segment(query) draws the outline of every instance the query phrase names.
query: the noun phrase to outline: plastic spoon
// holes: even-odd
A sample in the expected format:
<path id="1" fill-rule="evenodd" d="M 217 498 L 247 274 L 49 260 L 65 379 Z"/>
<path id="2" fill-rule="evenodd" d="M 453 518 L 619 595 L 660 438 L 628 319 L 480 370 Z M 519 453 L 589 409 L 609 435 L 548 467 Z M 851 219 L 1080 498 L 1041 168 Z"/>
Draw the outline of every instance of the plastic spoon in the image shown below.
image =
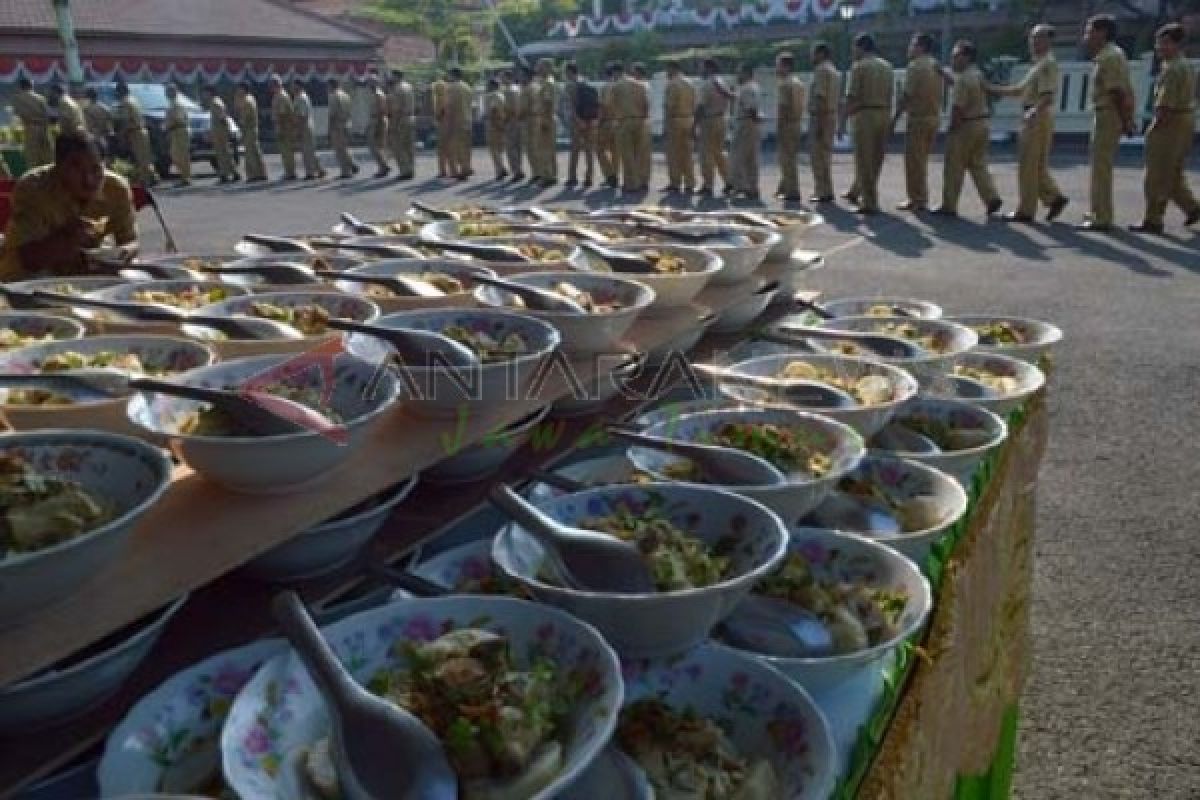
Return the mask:
<path id="1" fill-rule="evenodd" d="M 512 281 L 475 272 L 472 272 L 472 279 L 479 283 L 503 290 L 520 297 L 530 310 L 584 314 L 589 313 L 579 303 L 549 290 L 517 283 Z"/>
<path id="2" fill-rule="evenodd" d="M 532 259 L 521 253 L 516 247 L 479 241 L 463 240 L 449 241 L 439 240 L 435 241 L 431 240 L 422 245 L 439 251 L 462 253 L 486 261 L 502 263 L 531 263 Z"/>
<path id="3" fill-rule="evenodd" d="M 471 348 L 460 342 L 442 334 L 414 329 L 392 328 L 340 318 L 331 318 L 326 323 L 329 328 L 368 335 L 384 341 L 410 366 L 426 366 L 432 355 L 436 353 L 452 366 L 473 367 L 480 363 L 479 357 Z"/>
<path id="4" fill-rule="evenodd" d="M 206 274 L 218 276 L 241 275 L 254 275 L 261 276 L 265 282 L 284 285 L 312 285 L 320 282 L 313 270 L 305 265 L 290 263 L 276 263 L 271 264 L 236 265 L 232 264 L 214 268 L 205 268 Z"/>
<path id="5" fill-rule="evenodd" d="M 386 231 L 378 226 L 369 224 L 362 221 L 354 215 L 348 212 L 341 212 L 339 216 L 342 222 L 350 228 L 356 235 L 386 235 Z"/>
<path id="6" fill-rule="evenodd" d="M 773 597 L 751 594 L 741 601 L 721 626 L 721 634 L 730 644 L 759 653 L 792 658 L 832 656 L 834 648 L 833 638 L 827 626 L 811 611 Z"/>
<path id="7" fill-rule="evenodd" d="M 446 296 L 445 292 L 428 282 L 418 279 L 399 275 L 391 276 L 371 275 L 356 273 L 347 273 L 334 270 L 316 270 L 314 274 L 323 278 L 383 287 L 400 296 L 404 296 L 424 298 L 442 298 Z"/>
<path id="8" fill-rule="evenodd" d="M 427 205 L 419 201 L 411 200 L 410 203 L 411 207 L 435 220 L 448 221 L 458 221 L 462 219 L 460 213 Z"/>
<path id="9" fill-rule="evenodd" d="M 881 449 L 903 453 L 930 455 L 941 453 L 942 449 L 930 438 L 893 421 L 875 435 L 872 445 Z"/>
<path id="10" fill-rule="evenodd" d="M 648 258 L 640 254 L 624 252 L 607 247 L 590 240 L 586 240 L 580 243 L 580 248 L 597 256 L 609 264 L 614 270 L 638 274 L 657 274 L 658 271 Z"/>
<path id="11" fill-rule="evenodd" d="M 364 253 L 370 255 L 387 258 L 420 258 L 424 255 L 418 250 L 407 245 L 357 241 L 351 240 L 322 240 L 313 242 L 313 246 L 322 250 L 339 250 Z"/>
<path id="12" fill-rule="evenodd" d="M 297 594 L 289 591 L 277 596 L 271 604 L 275 619 L 307 670 L 328 708 L 332 728 L 331 749 L 342 796 L 348 800 L 456 800 L 458 796 L 458 779 L 448 762 L 441 742 L 416 716 L 396 705 L 372 694 L 358 684 L 341 663 L 322 635 Z"/>
<path id="13" fill-rule="evenodd" d="M 85 399 L 100 400 L 111 399 L 129 394 L 129 385 L 130 375 L 119 370 L 108 368 L 87 368 L 58 373 L 14 374 L 0 374 L 0 388 L 11 389 L 42 389 L 81 396 Z"/>
<path id="14" fill-rule="evenodd" d="M 706 482 L 728 486 L 764 486 L 779 485 L 786 482 L 786 478 L 782 472 L 764 459 L 751 453 L 733 448 L 666 438 L 609 425 L 607 430 L 614 437 L 636 445 L 684 457 L 700 466 Z"/>
<path id="15" fill-rule="evenodd" d="M 946 376 L 949 380 L 951 390 L 957 398 L 968 400 L 993 398 L 997 396 L 997 392 L 982 382 L 973 378 L 961 375 L 951 374 Z"/>
<path id="16" fill-rule="evenodd" d="M 771 333 L 779 336 L 774 341 L 793 342 L 797 339 L 812 339 L 848 341 L 868 349 L 881 357 L 907 359 L 916 358 L 926 354 L 924 349 L 908 341 L 897 337 L 880 334 L 841 330 L 808 326 L 789 326 L 779 326 Z"/>
<path id="17" fill-rule="evenodd" d="M 38 310 L 61 305 L 59 302 L 51 302 L 45 298 L 39 298 L 35 292 L 10 288 L 6 286 L 0 285 L 0 296 L 4 297 L 9 307 L 16 310 Z"/>
<path id="18" fill-rule="evenodd" d="M 663 225 L 639 221 L 635 224 L 638 229 L 667 238 L 696 243 L 710 242 L 718 240 L 733 243 L 737 243 L 738 236 L 714 226 L 711 231 L 700 231 L 681 228 L 674 228 Z"/>
<path id="19" fill-rule="evenodd" d="M 313 254 L 315 245 L 301 240 L 278 236 L 258 234 L 244 234 L 242 237 L 243 241 L 263 247 L 273 252 L 288 252 Z"/>
<path id="20" fill-rule="evenodd" d="M 327 417 L 304 405 L 270 393 L 210 388 L 149 378 L 130 379 L 128 386 L 133 389 L 208 403 L 226 414 L 251 435 L 268 436 L 287 435 L 302 432 L 321 432 L 336 427 Z"/>
<path id="21" fill-rule="evenodd" d="M 617 593 L 652 593 L 656 589 L 645 560 L 634 545 L 608 534 L 571 527 L 553 520 L 527 501 L 505 484 L 498 484 L 489 493 L 490 502 L 539 541 L 561 571 L 563 579 L 577 588 L 591 591 Z"/>
<path id="22" fill-rule="evenodd" d="M 850 394 L 836 387 L 818 381 L 795 379 L 784 379 L 740 373 L 718 365 L 698 363 L 692 365 L 695 370 L 715 378 L 721 382 L 765 391 L 793 405 L 808 407 L 835 408 L 847 408 L 860 405 Z"/>

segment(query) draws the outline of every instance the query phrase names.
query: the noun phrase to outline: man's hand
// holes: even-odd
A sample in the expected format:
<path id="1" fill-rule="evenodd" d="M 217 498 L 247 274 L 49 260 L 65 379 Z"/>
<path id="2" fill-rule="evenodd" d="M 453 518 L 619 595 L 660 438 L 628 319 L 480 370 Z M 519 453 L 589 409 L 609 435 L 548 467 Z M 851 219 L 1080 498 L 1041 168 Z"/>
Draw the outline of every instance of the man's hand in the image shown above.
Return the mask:
<path id="1" fill-rule="evenodd" d="M 1026 124 L 1032 124 L 1037 119 L 1039 112 L 1039 108 L 1035 106 L 1024 111 L 1023 117 Z"/>

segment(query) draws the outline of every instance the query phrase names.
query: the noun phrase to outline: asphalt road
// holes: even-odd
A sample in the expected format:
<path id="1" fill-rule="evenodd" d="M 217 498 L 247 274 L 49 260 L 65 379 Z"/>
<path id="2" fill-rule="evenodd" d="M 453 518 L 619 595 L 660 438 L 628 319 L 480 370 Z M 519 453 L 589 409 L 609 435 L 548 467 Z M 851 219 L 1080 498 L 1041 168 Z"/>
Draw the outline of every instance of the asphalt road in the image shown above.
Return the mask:
<path id="1" fill-rule="evenodd" d="M 885 293 L 927 298 L 957 313 L 993 310 L 1054 321 L 1065 330 L 1051 400 L 1053 427 L 1041 481 L 1036 571 L 1034 666 L 1024 701 L 1016 795 L 1022 798 L 1200 798 L 1200 583 L 1194 575 L 1200 560 L 1197 514 L 1200 360 L 1200 232 L 1184 231 L 1178 210 L 1170 211 L 1168 237 L 1081 234 L 1069 227 L 1085 210 L 1087 171 L 1077 156 L 1069 155 L 1054 169 L 1071 202 L 1059 224 L 1031 227 L 984 221 L 982 205 L 968 185 L 957 222 L 890 214 L 862 222 L 839 208 L 827 210 L 828 225 L 813 235 L 811 244 L 827 254 L 828 268 L 811 275 L 811 286 L 830 295 Z M 243 231 L 286 232 L 326 231 L 343 209 L 369 219 L 400 213 L 412 195 L 433 202 L 580 204 L 598 209 L 622 202 L 613 192 L 514 189 L 477 179 L 462 185 L 437 182 L 430 158 L 421 157 L 415 183 L 366 179 L 164 191 L 162 205 L 181 248 L 200 251 L 226 250 Z M 1138 221 L 1142 209 L 1141 174 L 1134 164 L 1118 170 L 1117 207 L 1122 225 Z M 902 159 L 893 153 L 884 170 L 883 202 L 889 209 L 903 199 Z M 1010 156 L 1001 156 L 993 172 L 1010 211 L 1015 190 L 1015 169 Z M 849 159 L 839 154 L 835 178 L 840 191 L 849 183 Z M 153 223 L 142 214 L 146 248 L 162 245 Z M 768 166 L 761 182 L 766 193 L 773 191 L 775 179 Z M 1200 166 L 1193 160 L 1192 185 L 1200 190 Z M 940 189 L 940 161 L 934 165 L 933 188 Z M 485 154 L 475 151 L 475 167 L 484 172 Z M 652 186 L 663 184 L 661 159 Z"/>

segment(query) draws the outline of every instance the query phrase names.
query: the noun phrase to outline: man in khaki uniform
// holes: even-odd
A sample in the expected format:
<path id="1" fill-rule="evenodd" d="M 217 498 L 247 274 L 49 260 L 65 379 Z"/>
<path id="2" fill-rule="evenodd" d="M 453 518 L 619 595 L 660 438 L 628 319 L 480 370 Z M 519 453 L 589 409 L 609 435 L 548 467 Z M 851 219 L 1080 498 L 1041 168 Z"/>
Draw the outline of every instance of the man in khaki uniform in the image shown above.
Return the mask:
<path id="1" fill-rule="evenodd" d="M 877 54 L 875 42 L 871 34 L 859 34 L 855 40 L 855 62 L 849 74 L 845 116 L 854 118 L 854 147 L 855 169 L 860 199 L 856 214 L 876 214 L 880 212 L 878 186 L 884 160 L 888 135 L 891 127 L 891 113 L 894 90 L 894 79 L 892 66 Z"/>
<path id="2" fill-rule="evenodd" d="M 450 176 L 452 172 L 450 161 L 450 132 L 445 128 L 446 97 L 447 83 L 440 75 L 431 82 L 430 87 L 434 127 L 437 135 L 436 149 L 438 169 L 438 177 L 443 178 Z"/>
<path id="3" fill-rule="evenodd" d="M 18 82 L 19 90 L 12 100 L 12 108 L 14 113 L 21 121 L 24 134 L 24 155 L 29 169 L 53 162 L 53 144 L 49 131 L 50 116 L 49 107 L 45 99 L 33 89 L 32 82 L 27 78 L 21 77 Z"/>
<path id="4" fill-rule="evenodd" d="M 165 93 L 168 103 L 168 107 L 164 117 L 164 126 L 170 160 L 179 178 L 178 187 L 191 186 L 191 162 L 189 113 L 180 100 L 177 87 L 173 84 L 166 84 Z M 224 174 L 219 171 L 221 184 L 225 182 Z"/>
<path id="5" fill-rule="evenodd" d="M 386 177 L 391 171 L 385 156 L 388 140 L 388 127 L 387 100 L 375 75 L 369 75 L 366 82 L 368 101 L 368 120 L 365 132 L 369 151 L 377 165 L 376 179 Z"/>
<path id="6" fill-rule="evenodd" d="M 832 54 L 829 45 L 824 42 L 818 42 L 811 49 L 811 59 L 814 66 L 813 78 L 808 100 L 810 160 L 814 183 L 814 194 L 809 198 L 812 203 L 829 203 L 835 200 L 832 176 L 832 158 L 834 138 L 838 125 L 838 116 L 841 91 L 841 74 L 832 62 Z"/>
<path id="7" fill-rule="evenodd" d="M 99 101 L 98 94 L 95 88 L 90 87 L 85 90 L 86 103 L 83 107 L 82 111 L 87 131 L 101 143 L 107 146 L 110 138 L 113 134 L 113 123 L 111 111 L 104 104 Z"/>
<path id="8" fill-rule="evenodd" d="M 697 114 L 700 136 L 702 185 L 697 194 L 712 196 L 715 190 L 715 174 L 720 174 L 725 194 L 733 194 L 734 188 L 730 183 L 728 163 L 724 152 L 729 106 L 735 95 L 719 75 L 719 66 L 714 58 L 704 59 L 702 67 L 703 79 Z"/>
<path id="9" fill-rule="evenodd" d="M 483 101 L 483 117 L 485 142 L 493 164 L 495 182 L 503 180 L 509 175 L 505 165 L 505 158 L 507 114 L 504 94 L 497 79 L 491 78 L 487 83 Z"/>
<path id="10" fill-rule="evenodd" d="M 445 96 L 445 123 L 449 136 L 448 164 L 451 177 L 463 182 L 473 174 L 472 161 L 473 89 L 464 81 L 461 69 L 451 68 Z"/>
<path id="11" fill-rule="evenodd" d="M 907 66 L 903 88 L 892 122 L 892 131 L 902 115 L 908 114 L 905 138 L 905 168 L 907 201 L 898 206 L 898 211 L 922 211 L 928 208 L 929 195 L 928 184 L 928 164 L 939 126 L 943 92 L 943 78 L 938 63 L 932 56 L 933 40 L 928 33 L 918 33 L 911 38 L 908 50 L 909 62 Z"/>
<path id="12" fill-rule="evenodd" d="M 505 70 L 501 76 L 500 84 L 504 103 L 505 123 L 504 134 L 506 158 L 508 167 L 507 171 L 513 182 L 524 180 L 521 127 L 521 86 L 517 83 L 512 70 Z"/>
<path id="13" fill-rule="evenodd" d="M 56 111 L 59 135 L 66 133 L 77 133 L 86 129 L 84 118 L 80 107 L 63 86 L 55 84 L 51 87 L 48 99 L 50 107 Z"/>
<path id="14" fill-rule="evenodd" d="M 1146 208 L 1142 223 L 1130 227 L 1135 232 L 1162 234 L 1164 228 L 1164 217 L 1168 202 L 1173 202 L 1185 212 L 1185 227 L 1200 223 L 1200 207 L 1187 182 L 1186 165 L 1194 134 L 1196 79 L 1195 71 L 1181 53 L 1186 30 L 1176 23 L 1165 25 L 1156 32 L 1156 50 L 1161 62 L 1160 73 L 1154 87 L 1154 116 L 1145 136 L 1145 168 L 1144 189 Z"/>
<path id="15" fill-rule="evenodd" d="M 402 181 L 410 180 L 414 177 L 415 145 L 414 131 L 415 109 L 415 97 L 412 85 L 406 81 L 401 71 L 393 71 L 387 96 L 388 102 L 388 135 L 390 147 L 397 166 L 398 179 Z"/>
<path id="16" fill-rule="evenodd" d="M 253 94 L 249 81 L 242 81 L 235 90 L 234 111 L 240 130 L 244 152 L 246 176 L 247 182 L 257 182 L 266 181 L 267 177 L 259 135 L 259 121 L 257 101 Z"/>
<path id="17" fill-rule="evenodd" d="M 1096 15 L 1087 22 L 1084 33 L 1085 46 L 1095 63 L 1090 81 L 1094 114 L 1090 158 L 1090 212 L 1079 225 L 1078 229 L 1106 232 L 1112 229 L 1114 218 L 1112 174 L 1121 136 L 1134 133 L 1134 101 L 1128 65 L 1124 51 L 1116 44 L 1117 28 L 1115 18 L 1110 15 Z"/>
<path id="18" fill-rule="evenodd" d="M 645 159 L 641 151 L 644 146 L 644 130 L 649 114 L 649 98 L 644 86 L 637 78 L 621 69 L 618 73 L 613 89 L 613 107 L 618 122 L 616 143 L 623 191 L 630 193 L 644 192 L 648 187 L 643 182 L 643 166 Z"/>
<path id="19" fill-rule="evenodd" d="M 692 139 L 696 113 L 696 92 L 690 81 L 684 76 L 678 62 L 672 61 L 667 63 L 667 80 L 663 100 L 663 110 L 665 151 L 668 174 L 668 183 L 664 190 L 670 193 L 681 192 L 689 195 L 695 188 L 695 175 Z"/>
<path id="20" fill-rule="evenodd" d="M 532 71 L 526 67 L 522 67 L 520 72 L 521 80 L 521 85 L 519 109 L 519 120 L 521 136 L 521 149 L 527 165 L 528 183 L 536 183 L 541 179 L 537 171 L 537 157 L 534 151 L 534 110 L 537 88 Z"/>
<path id="21" fill-rule="evenodd" d="M 599 91 L 599 115 L 597 123 L 597 141 L 596 148 L 598 165 L 605 185 L 614 189 L 619 186 L 619 165 L 616 147 L 616 136 L 617 122 L 613 105 L 614 63 L 610 61 L 605 67 L 603 84 Z"/>
<path id="22" fill-rule="evenodd" d="M 786 51 L 776 57 L 777 93 L 777 144 L 780 175 L 780 183 L 775 195 L 787 202 L 798 202 L 802 200 L 799 184 L 798 160 L 805 107 L 805 86 L 795 74 L 795 57 Z"/>
<path id="23" fill-rule="evenodd" d="M 275 130 L 284 172 L 282 180 L 287 181 L 296 180 L 295 151 L 295 129 L 293 104 L 283 85 L 282 78 L 277 75 L 272 75 L 269 80 L 269 89 L 272 98 L 271 107 L 272 119 Z"/>
<path id="24" fill-rule="evenodd" d="M 761 110 L 761 91 L 753 75 L 753 66 L 747 63 L 738 68 L 738 85 L 734 109 L 734 131 L 730 169 L 731 182 L 738 195 L 753 200 L 758 200 L 760 196 L 759 185 L 760 181 L 759 164 Z"/>
<path id="25" fill-rule="evenodd" d="M 644 98 L 645 114 L 641 122 L 638 133 L 639 146 L 636 152 L 638 160 L 637 169 L 641 191 L 648 191 L 651 176 L 653 156 L 653 135 L 650 116 L 650 78 L 648 70 L 644 63 L 638 62 L 632 66 L 632 77 L 638 85 L 640 93 Z"/>
<path id="26" fill-rule="evenodd" d="M 983 76 L 976 66 L 977 50 L 972 42 L 961 40 L 953 48 L 952 64 L 955 75 L 952 97 L 951 118 L 947 133 L 944 166 L 942 205 L 933 213 L 944 216 L 955 217 L 964 179 L 964 172 L 969 172 L 989 216 L 995 214 L 1003 205 L 989 171 L 987 160 L 989 140 L 988 108 Z"/>
<path id="27" fill-rule="evenodd" d="M 328 133 L 330 142 L 340 169 L 339 179 L 348 179 L 360 171 L 349 150 L 351 134 L 352 101 L 349 95 L 342 87 L 338 79 L 332 77 L 328 82 Z"/>
<path id="28" fill-rule="evenodd" d="M 116 87 L 117 103 L 114 120 L 118 137 L 132 157 L 134 164 L 134 179 L 146 186 L 152 186 L 157 183 L 158 177 L 153 162 L 154 161 L 149 136 L 144 125 L 142 109 L 130 93 L 129 87 L 122 83 Z"/>
<path id="29" fill-rule="evenodd" d="M 1004 218 L 1016 222 L 1033 222 L 1040 200 L 1047 208 L 1046 221 L 1054 221 L 1069 202 L 1049 172 L 1049 159 L 1053 140 L 1056 99 L 1060 78 L 1059 69 L 1051 49 L 1055 33 L 1054 28 L 1047 24 L 1039 24 L 1032 29 L 1028 40 L 1032 64 L 1020 83 L 1009 86 L 986 85 L 991 94 L 1020 98 L 1023 110 L 1023 123 L 1018 140 L 1018 208 Z"/>
<path id="30" fill-rule="evenodd" d="M 536 70 L 537 77 L 534 84 L 532 142 L 531 153 L 535 167 L 535 175 L 545 187 L 551 186 L 557 183 L 556 129 L 556 113 L 558 106 L 558 97 L 557 86 L 552 74 L 552 65 L 550 59 L 539 59 Z"/>
<path id="31" fill-rule="evenodd" d="M 228 113 L 223 101 L 211 87 L 206 87 L 203 92 L 204 105 L 210 110 L 210 127 L 219 183 L 234 182 L 240 180 L 233 157 L 232 132 Z"/>
<path id="32" fill-rule="evenodd" d="M 292 81 L 290 94 L 293 106 L 293 117 L 298 146 L 300 150 L 305 173 L 304 180 L 313 180 L 326 178 L 326 174 L 316 154 L 315 143 L 316 137 L 312 111 L 312 103 L 301 81 L 296 79 Z"/>
<path id="33" fill-rule="evenodd" d="M 596 117 L 594 108 L 584 109 L 581 105 L 581 91 L 594 92 L 589 85 L 585 87 L 581 81 L 577 64 L 571 61 L 566 65 L 561 115 L 569 133 L 570 146 L 568 164 L 568 175 L 564 186 L 573 187 L 577 185 L 578 162 L 582 156 L 586 172 L 582 184 L 585 188 L 592 186 L 595 166 Z M 590 116 L 585 118 L 585 110 Z"/>

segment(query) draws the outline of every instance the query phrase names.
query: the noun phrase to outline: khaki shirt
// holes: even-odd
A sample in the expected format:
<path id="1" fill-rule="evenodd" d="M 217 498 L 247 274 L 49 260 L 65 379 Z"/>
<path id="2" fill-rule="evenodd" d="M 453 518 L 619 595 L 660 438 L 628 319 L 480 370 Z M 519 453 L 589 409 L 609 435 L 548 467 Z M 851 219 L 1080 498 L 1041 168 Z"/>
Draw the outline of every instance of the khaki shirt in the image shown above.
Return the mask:
<path id="1" fill-rule="evenodd" d="M 612 91 L 612 95 L 614 115 L 617 120 L 646 119 L 649 115 L 649 93 L 644 83 L 627 74 L 614 84 Z"/>
<path id="2" fill-rule="evenodd" d="M 686 119 L 689 123 L 694 119 L 696 108 L 696 91 L 688 79 L 680 75 L 668 81 L 664 91 L 663 103 L 664 119 Z"/>
<path id="3" fill-rule="evenodd" d="M 310 132 L 313 128 L 311 109 L 311 102 L 306 92 L 302 91 L 292 97 L 293 107 L 293 116 L 297 131 L 298 130 L 308 129 Z"/>
<path id="4" fill-rule="evenodd" d="M 1154 91 L 1154 108 L 1189 114 L 1194 113 L 1196 82 L 1196 72 L 1185 58 L 1179 56 L 1165 63 L 1155 84 Z"/>
<path id="5" fill-rule="evenodd" d="M 57 108 L 59 119 L 59 124 L 61 132 L 78 132 L 85 129 L 85 123 L 81 109 L 74 99 L 67 95 L 63 95 L 58 102 Z"/>
<path id="6" fill-rule="evenodd" d="M 472 123 L 472 109 L 473 89 L 462 80 L 452 81 L 447 87 L 446 94 L 446 122 L 449 127 L 458 129 L 469 128 Z"/>
<path id="7" fill-rule="evenodd" d="M 778 85 L 777 111 L 778 121 L 782 123 L 797 123 L 803 120 L 806 88 L 797 75 L 788 75 Z"/>
<path id="8" fill-rule="evenodd" d="M 226 107 L 222 99 L 218 96 L 214 96 L 209 107 L 211 123 L 212 128 L 214 132 L 224 132 L 227 136 L 230 132 L 229 115 Z"/>
<path id="9" fill-rule="evenodd" d="M 127 139 L 137 131 L 144 128 L 141 107 L 131 95 L 119 101 L 115 109 L 114 122 L 118 134 Z"/>
<path id="10" fill-rule="evenodd" d="M 818 65 L 815 70 L 809 100 L 809 112 L 814 116 L 836 116 L 841 92 L 841 75 L 837 68 L 827 60 Z"/>
<path id="11" fill-rule="evenodd" d="M 1119 110 L 1114 106 L 1111 92 L 1119 88 L 1124 90 L 1127 96 L 1132 97 L 1132 88 L 1128 65 L 1124 50 L 1110 41 L 1096 56 L 1092 76 L 1092 88 L 1091 97 L 1095 111 L 1108 110 Z"/>
<path id="12" fill-rule="evenodd" d="M 107 107 L 98 102 L 89 102 L 83 107 L 82 111 L 88 131 L 93 135 L 104 140 L 112 133 L 113 129 L 112 115 Z"/>
<path id="13" fill-rule="evenodd" d="M 189 114 L 187 108 L 177 99 L 170 103 L 164 118 L 164 125 L 166 130 L 169 135 L 178 130 L 183 131 L 185 136 L 188 135 L 189 127 Z M 214 98 L 214 104 L 219 101 L 219 98 Z M 215 114 L 214 116 L 214 126 L 215 124 Z"/>
<path id="14" fill-rule="evenodd" d="M 351 121 L 351 110 L 352 102 L 349 94 L 340 88 L 336 88 L 329 96 L 328 121 L 330 129 L 339 128 L 345 129 Z"/>
<path id="15" fill-rule="evenodd" d="M 432 109 L 435 120 L 440 122 L 445 110 L 447 85 L 445 81 L 438 79 L 430 83 Z"/>
<path id="16" fill-rule="evenodd" d="M 45 128 L 49 122 L 49 107 L 45 99 L 39 94 L 32 90 L 21 90 L 12 98 L 12 107 L 15 114 L 19 118 L 25 128 Z"/>
<path id="17" fill-rule="evenodd" d="M 1024 108 L 1030 108 L 1038 105 L 1044 96 L 1049 95 L 1052 99 L 1056 94 L 1060 83 L 1058 63 L 1052 54 L 1048 54 L 1035 63 L 1031 67 L 1018 86 L 1021 90 L 1020 101 Z M 1053 102 L 1050 107 L 1051 112 L 1054 108 Z"/>
<path id="18" fill-rule="evenodd" d="M 989 114 L 983 77 L 978 68 L 972 65 L 962 72 L 955 75 L 954 85 L 952 97 L 952 105 L 960 110 L 961 121 L 970 121 L 986 118 Z"/>
<path id="19" fill-rule="evenodd" d="M 859 110 L 880 109 L 890 111 L 894 92 L 893 69 L 888 62 L 877 56 L 867 56 L 855 62 L 850 71 L 847 95 L 848 101 L 855 103 Z"/>
<path id="20" fill-rule="evenodd" d="M 290 134 L 294 129 L 294 109 L 292 101 L 285 91 L 281 89 L 273 95 L 271 108 L 273 120 L 277 133 L 284 134 Z"/>
<path id="21" fill-rule="evenodd" d="M 722 117 L 728 114 L 730 99 L 720 90 L 726 88 L 723 80 L 718 76 L 713 76 L 704 82 L 700 95 L 700 111 L 702 117 Z"/>
<path id="22" fill-rule="evenodd" d="M 16 182 L 11 200 L 12 209 L 0 255 L 0 281 L 13 281 L 33 277 L 39 273 L 66 274 L 54 265 L 38 264 L 36 270 L 20 263 L 19 246 L 45 238 L 56 230 L 78 218 L 104 219 L 104 235 L 112 235 L 118 245 L 136 241 L 137 235 L 131 190 L 125 179 L 106 169 L 98 196 L 81 206 L 64 190 L 51 164 L 31 169 Z"/>
<path id="23" fill-rule="evenodd" d="M 521 114 L 521 104 L 522 90 L 520 85 L 516 83 L 512 83 L 502 88 L 505 105 L 506 117 L 510 124 L 515 124 L 520 120 Z"/>
<path id="24" fill-rule="evenodd" d="M 942 101 L 942 77 L 937 63 L 931 56 L 925 55 L 914 59 L 907 65 L 903 91 L 905 106 L 909 118 L 928 118 L 940 116 Z"/>
<path id="25" fill-rule="evenodd" d="M 253 95 L 246 93 L 243 97 L 235 101 L 235 111 L 239 126 L 242 130 L 243 138 L 252 138 L 257 136 L 259 124 L 257 101 Z"/>
<path id="26" fill-rule="evenodd" d="M 557 87 L 553 77 L 548 76 L 535 83 L 535 89 L 533 110 L 534 116 L 543 118 L 555 116 L 558 99 Z"/>
<path id="27" fill-rule="evenodd" d="M 415 115 L 415 97 L 412 85 L 404 81 L 393 84 L 388 94 L 388 117 L 394 121 L 407 120 Z"/>
<path id="28" fill-rule="evenodd" d="M 598 118 L 600 124 L 608 124 L 614 122 L 616 118 L 613 96 L 614 84 L 611 82 L 607 82 L 599 89 L 599 114 Z"/>
<path id="29" fill-rule="evenodd" d="M 519 118 L 523 121 L 528 121 L 532 119 L 534 113 L 534 109 L 536 88 L 532 81 L 521 86 L 519 108 Z"/>
<path id="30" fill-rule="evenodd" d="M 741 121 L 758 121 L 760 114 L 760 90 L 757 82 L 751 81 L 740 86 L 737 92 L 735 118 Z"/>
<path id="31" fill-rule="evenodd" d="M 494 90 L 486 94 L 484 98 L 484 117 L 487 130 L 496 133 L 504 129 L 508 120 L 506 99 L 503 90 Z"/>
<path id="32" fill-rule="evenodd" d="M 369 101 L 369 125 L 379 128 L 387 119 L 387 99 L 381 88 L 376 87 L 370 94 Z"/>

